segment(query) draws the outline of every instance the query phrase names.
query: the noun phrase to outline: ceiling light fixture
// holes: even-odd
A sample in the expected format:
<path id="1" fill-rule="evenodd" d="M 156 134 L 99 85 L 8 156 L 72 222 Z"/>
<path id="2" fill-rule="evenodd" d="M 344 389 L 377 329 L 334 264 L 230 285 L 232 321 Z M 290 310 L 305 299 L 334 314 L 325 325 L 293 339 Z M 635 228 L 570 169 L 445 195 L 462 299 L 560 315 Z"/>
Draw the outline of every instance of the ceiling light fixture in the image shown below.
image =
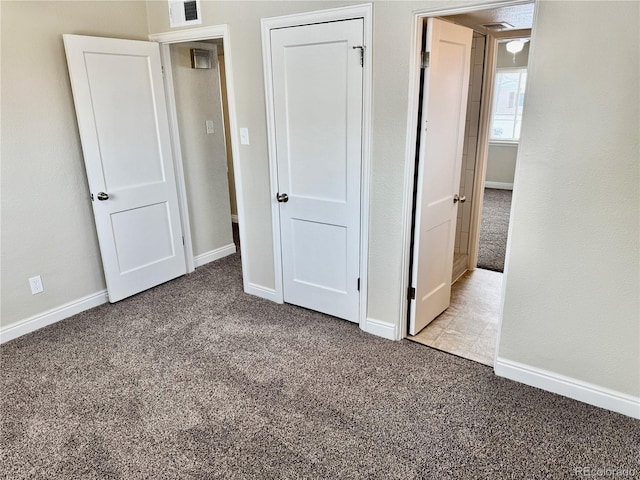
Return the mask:
<path id="1" fill-rule="evenodd" d="M 516 54 L 522 51 L 524 47 L 525 41 L 519 39 L 517 40 L 513 40 L 506 43 L 506 49 L 508 52 L 513 54 L 513 61 L 515 64 L 516 58 Z"/>

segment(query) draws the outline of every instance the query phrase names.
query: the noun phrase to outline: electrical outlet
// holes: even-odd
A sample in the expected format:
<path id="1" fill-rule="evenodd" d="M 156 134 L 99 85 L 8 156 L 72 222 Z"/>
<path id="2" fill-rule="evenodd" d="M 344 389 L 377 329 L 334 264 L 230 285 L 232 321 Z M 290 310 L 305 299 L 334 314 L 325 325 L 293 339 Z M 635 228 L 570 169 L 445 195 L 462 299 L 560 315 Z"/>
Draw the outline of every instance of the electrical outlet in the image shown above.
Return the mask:
<path id="1" fill-rule="evenodd" d="M 39 275 L 34 277 L 29 278 L 29 282 L 31 290 L 31 293 L 34 295 L 40 293 L 42 293 L 44 290 L 41 278 Z"/>
<path id="2" fill-rule="evenodd" d="M 206 120 L 206 130 L 207 134 L 213 134 L 215 133 L 214 122 L 213 120 Z"/>

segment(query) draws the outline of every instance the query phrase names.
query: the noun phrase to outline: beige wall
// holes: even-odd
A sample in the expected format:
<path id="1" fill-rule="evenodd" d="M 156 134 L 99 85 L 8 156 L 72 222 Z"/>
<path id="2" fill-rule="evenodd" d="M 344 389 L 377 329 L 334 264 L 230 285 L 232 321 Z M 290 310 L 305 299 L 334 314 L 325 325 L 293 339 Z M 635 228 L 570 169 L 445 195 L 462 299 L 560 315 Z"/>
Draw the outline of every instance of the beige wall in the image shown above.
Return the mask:
<path id="1" fill-rule="evenodd" d="M 515 181 L 512 222 L 507 256 L 504 311 L 499 349 L 500 357 L 640 397 L 640 247 L 640 153 L 639 149 L 640 115 L 640 2 L 547 2 L 540 3 L 529 68 L 529 83 Z"/>
<path id="2" fill-rule="evenodd" d="M 170 46 L 171 62 L 185 181 L 194 256 L 198 256 L 233 243 L 227 172 L 227 162 L 223 120 L 217 49 L 215 45 L 201 42 L 175 44 Z M 213 69 L 191 69 L 190 48 L 210 50 Z M 205 120 L 213 120 L 215 133 L 211 134 L 206 132 Z"/>
<path id="3" fill-rule="evenodd" d="M 485 181 L 509 184 L 513 184 L 514 180 L 516 160 L 518 149 L 518 144 L 506 144 L 490 143 L 488 151 L 487 161 L 486 176 Z"/>
<path id="4" fill-rule="evenodd" d="M 1 145 L 1 325 L 5 326 L 102 290 L 105 286 L 92 213 L 61 35 L 67 33 L 145 39 L 148 33 L 145 2 L 3 2 L 1 6 L 1 106 L 2 122 Z M 27 278 L 40 274 L 45 291 L 37 295 L 31 295 Z"/>

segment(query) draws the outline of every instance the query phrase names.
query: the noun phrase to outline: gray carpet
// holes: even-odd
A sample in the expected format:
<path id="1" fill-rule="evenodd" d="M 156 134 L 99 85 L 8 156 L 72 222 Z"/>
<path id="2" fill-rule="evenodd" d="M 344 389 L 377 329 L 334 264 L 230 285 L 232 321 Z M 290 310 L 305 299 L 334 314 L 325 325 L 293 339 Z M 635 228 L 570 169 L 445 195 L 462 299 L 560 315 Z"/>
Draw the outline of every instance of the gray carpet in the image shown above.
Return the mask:
<path id="1" fill-rule="evenodd" d="M 191 274 L 114 305 L 104 305 L 1 346 L 2 358 L 2 478 L 23 479 L 182 479 L 307 478 L 382 479 L 575 478 L 575 468 L 633 468 L 640 474 L 640 425 L 639 421 L 496 377 L 490 368 L 409 341 L 391 342 L 361 332 L 356 325 L 296 307 L 278 305 L 243 294 L 238 254 L 203 267 Z"/>
<path id="2" fill-rule="evenodd" d="M 504 272 L 504 265 L 508 232 L 512 193 L 510 190 L 502 190 L 485 188 L 482 213 L 478 259 L 478 267 L 481 268 L 500 272 Z"/>

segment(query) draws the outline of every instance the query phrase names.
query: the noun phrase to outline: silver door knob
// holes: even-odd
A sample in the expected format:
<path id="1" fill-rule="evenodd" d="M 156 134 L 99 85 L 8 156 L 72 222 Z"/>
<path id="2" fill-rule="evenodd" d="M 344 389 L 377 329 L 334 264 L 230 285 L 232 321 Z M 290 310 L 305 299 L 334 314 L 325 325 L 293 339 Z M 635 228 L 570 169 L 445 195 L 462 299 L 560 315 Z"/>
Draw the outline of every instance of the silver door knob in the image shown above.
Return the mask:
<path id="1" fill-rule="evenodd" d="M 458 194 L 454 194 L 453 198 L 453 202 L 454 204 L 460 202 L 460 203 L 464 203 L 466 200 L 466 196 L 464 196 L 460 197 Z"/>
<path id="2" fill-rule="evenodd" d="M 109 199 L 109 195 L 107 193 L 103 192 L 99 192 L 97 195 L 97 199 L 101 201 L 104 201 Z"/>
<path id="3" fill-rule="evenodd" d="M 289 198 L 287 194 L 285 193 L 280 194 L 278 193 L 276 197 L 277 201 L 282 203 L 286 203 L 287 202 Z"/>

